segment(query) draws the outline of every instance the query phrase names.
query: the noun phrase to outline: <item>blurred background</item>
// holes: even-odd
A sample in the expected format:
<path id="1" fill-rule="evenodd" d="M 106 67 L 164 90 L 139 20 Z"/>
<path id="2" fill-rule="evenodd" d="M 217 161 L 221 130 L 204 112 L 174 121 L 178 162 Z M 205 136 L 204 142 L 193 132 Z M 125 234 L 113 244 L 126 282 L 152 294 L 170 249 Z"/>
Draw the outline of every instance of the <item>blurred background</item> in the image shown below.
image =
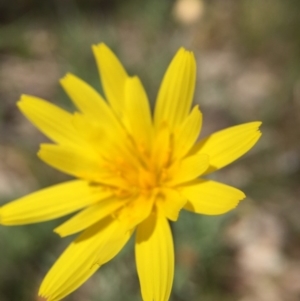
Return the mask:
<path id="1" fill-rule="evenodd" d="M 66 176 L 48 167 L 36 157 L 39 144 L 47 140 L 20 114 L 15 105 L 21 94 L 25 93 L 44 98 L 65 108 L 72 108 L 58 81 L 66 72 L 73 72 L 101 91 L 97 70 L 91 50 L 91 44 L 104 42 L 114 50 L 129 72 L 140 76 L 153 103 L 163 74 L 177 49 L 182 46 L 194 51 L 198 65 L 195 103 L 199 103 L 205 117 L 201 137 L 226 127 L 255 120 L 263 121 L 262 138 L 251 152 L 238 161 L 213 175 L 214 179 L 241 188 L 248 196 L 233 212 L 220 216 L 197 216 L 182 211 L 179 221 L 173 225 L 176 250 L 176 272 L 171 301 L 300 301 L 300 141 L 300 0 L 151 0 L 147 1 L 127 0 L 58 0 L 54 1 L 24 0 L 0 1 L 0 205 L 40 188 L 66 180 Z M 51 231 L 61 220 L 19 227 L 0 227 L 0 301 L 21 301 L 38 300 L 36 296 L 39 284 L 49 268 L 72 238 L 61 239 Z M 77 291 L 65 299 L 69 301 L 127 301 L 141 300 L 134 260 L 132 241 L 113 261 L 107 264 Z"/>

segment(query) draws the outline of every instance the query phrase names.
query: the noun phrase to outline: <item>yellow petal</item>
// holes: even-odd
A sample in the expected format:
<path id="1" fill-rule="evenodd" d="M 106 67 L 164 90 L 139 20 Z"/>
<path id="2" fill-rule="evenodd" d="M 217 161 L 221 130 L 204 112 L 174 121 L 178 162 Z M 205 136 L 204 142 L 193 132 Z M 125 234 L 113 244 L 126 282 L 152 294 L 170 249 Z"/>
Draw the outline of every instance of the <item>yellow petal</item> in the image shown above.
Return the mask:
<path id="1" fill-rule="evenodd" d="M 201 153 L 209 155 L 210 166 L 204 174 L 207 174 L 223 167 L 229 164 L 234 161 L 240 157 L 252 148 L 257 142 L 261 135 L 260 131 L 258 129 L 262 122 L 250 122 L 222 130 L 215 133 L 202 140 L 196 145 L 192 151 L 192 153 Z"/>
<path id="2" fill-rule="evenodd" d="M 201 153 L 184 158 L 176 171 L 174 171 L 174 175 L 172 179 L 167 183 L 170 185 L 176 185 L 193 180 L 203 174 L 208 167 L 209 165 L 209 159 L 208 155 L 204 154 Z"/>
<path id="3" fill-rule="evenodd" d="M 88 149 L 71 148 L 71 147 L 57 145 L 47 144 L 42 144 L 39 152 L 38 153 L 39 158 L 41 159 L 49 165 L 67 174 L 81 178 L 87 180 L 101 184 L 106 184 L 111 186 L 127 188 L 128 186 L 125 180 L 109 171 L 102 165 L 104 164 L 100 157 L 99 158 L 95 157 L 95 154 Z"/>
<path id="4" fill-rule="evenodd" d="M 172 189 L 163 189 L 161 193 L 161 195 L 158 195 L 157 200 L 157 204 L 161 209 L 165 216 L 169 219 L 175 222 L 178 218 L 180 210 L 183 208 L 187 201 L 187 199 L 183 196 L 176 190 Z"/>
<path id="5" fill-rule="evenodd" d="M 245 198 L 245 196 L 243 192 L 233 187 L 224 184 L 209 180 L 205 180 L 201 179 L 194 182 L 188 185 L 177 188 L 188 200 L 184 208 L 190 211 L 201 214 L 212 215 L 217 215 L 225 213 L 235 208 L 241 200 Z"/>
<path id="6" fill-rule="evenodd" d="M 198 107 L 199 106 L 195 106 L 189 116 L 187 117 L 179 131 L 177 135 L 174 136 L 175 141 L 174 144 L 174 157 L 179 158 L 183 157 L 187 154 L 194 144 L 199 136 L 202 125 L 202 115 Z"/>
<path id="7" fill-rule="evenodd" d="M 107 150 L 108 145 L 111 149 L 118 148 L 117 154 L 120 148 L 126 152 L 131 145 L 127 134 L 119 120 L 116 117 L 114 113 L 109 106 L 95 90 L 83 81 L 72 74 L 67 74 L 61 81 L 61 83 L 75 104 L 84 114 L 75 113 L 72 118 L 72 123 L 75 129 L 82 139 L 86 141 L 99 151 L 103 149 Z"/>
<path id="8" fill-rule="evenodd" d="M 151 113 L 148 99 L 145 91 L 143 86 L 138 77 L 127 78 L 126 84 L 125 95 L 126 116 L 126 120 L 130 128 L 129 131 L 133 136 L 140 147 L 145 146 L 149 148 L 151 144 L 152 132 L 152 126 Z"/>
<path id="9" fill-rule="evenodd" d="M 161 213 L 153 213 L 142 223 L 138 226 L 137 231 L 135 248 L 137 269 L 141 287 L 142 297 L 144 301 L 165 301 L 169 300 L 174 274 L 174 250 L 172 236 L 167 219 Z"/>
<path id="10" fill-rule="evenodd" d="M 115 55 L 105 44 L 102 43 L 97 45 L 93 45 L 93 50 L 96 60 L 101 78 L 102 83 L 103 87 L 106 97 L 110 104 L 113 109 L 118 116 L 122 116 L 125 108 L 125 83 L 128 76 L 124 68 L 118 59 Z"/>
<path id="11" fill-rule="evenodd" d="M 79 78 L 74 75 L 69 73 L 65 77 L 60 80 L 61 84 L 78 109 L 88 117 L 99 123 L 104 124 L 111 123 L 114 118 L 113 114 L 111 110 L 107 104 L 98 92 L 85 82 Z"/>
<path id="12" fill-rule="evenodd" d="M 162 170 L 161 169 L 166 167 L 170 162 L 171 157 L 171 148 L 170 133 L 169 129 L 166 124 L 163 124 L 160 128 L 155 138 L 153 146 L 152 157 L 152 164 L 156 166 L 158 170 Z"/>
<path id="13" fill-rule="evenodd" d="M 89 227 L 97 222 L 103 218 L 111 214 L 116 210 L 122 206 L 124 206 L 124 200 L 117 199 L 114 197 L 103 200 L 98 203 L 83 210 L 68 220 L 58 227 L 53 230 L 57 233 L 62 237 L 64 237 L 76 233 L 85 229 Z"/>
<path id="14" fill-rule="evenodd" d="M 43 189 L 9 203 L 0 208 L 0 223 L 4 225 L 17 225 L 40 222 L 50 220 L 70 213 L 95 203 L 111 195 L 105 190 L 103 188 L 92 185 L 85 181 L 78 180 L 74 180 Z"/>
<path id="15" fill-rule="evenodd" d="M 156 102 L 154 118 L 155 127 L 159 128 L 162 122 L 167 121 L 170 126 L 171 130 L 180 125 L 185 119 L 187 117 L 190 110 L 194 92 L 196 76 L 196 64 L 194 54 L 181 48 L 176 54 L 166 72 L 161 85 Z"/>
<path id="16" fill-rule="evenodd" d="M 96 158 L 96 154 L 95 154 L 88 149 L 84 149 L 74 148 L 66 146 L 49 144 L 42 144 L 38 153 L 39 158 L 51 166 L 63 172 L 74 176 L 83 178 L 91 180 L 98 178 L 101 171 L 101 163 L 100 159 Z"/>
<path id="17" fill-rule="evenodd" d="M 83 233 L 73 242 L 69 246 L 55 263 L 50 270 L 43 281 L 39 291 L 39 295 L 47 299 L 47 301 L 55 301 L 60 300 L 75 290 L 83 283 L 102 265 L 114 257 L 123 247 L 132 233 L 123 231 L 121 223 L 111 218 L 106 218 L 95 225 L 89 228 Z"/>
<path id="18" fill-rule="evenodd" d="M 58 143 L 66 145 L 81 145 L 81 140 L 78 136 L 72 124 L 72 114 L 71 114 L 48 102 L 39 98 L 31 96 L 26 95 L 22 95 L 21 99 L 17 104 L 19 108 L 26 117 L 42 132 L 46 135 L 52 140 Z"/>
<path id="19" fill-rule="evenodd" d="M 107 158 L 107 154 L 110 154 L 110 157 L 115 158 L 120 158 L 120 154 L 124 157 L 123 159 L 135 166 L 139 162 L 133 150 L 132 142 L 128 135 L 119 123 L 115 122 L 109 118 L 105 118 L 104 114 L 100 115 L 102 121 L 96 123 L 91 123 L 87 116 L 77 113 L 75 113 L 72 120 L 75 128 L 82 139 L 81 148 L 77 147 L 77 151 L 82 154 L 86 153 L 91 155 L 96 158 L 97 162 L 100 154 L 103 158 Z"/>
<path id="20" fill-rule="evenodd" d="M 78 114 L 74 115 L 72 121 L 74 126 L 77 131 L 83 137 L 90 138 L 86 140 L 95 146 L 98 145 L 98 150 L 100 150 L 104 143 L 107 144 L 107 140 L 112 141 L 116 144 L 115 136 L 120 138 L 117 140 L 123 140 L 119 145 L 125 144 L 124 143 L 124 139 L 126 143 L 127 138 L 126 134 L 120 123 L 109 106 L 100 95 L 99 93 L 86 83 L 77 77 L 71 74 L 67 74 L 61 81 L 62 85 L 75 104 L 84 115 Z"/>
<path id="21" fill-rule="evenodd" d="M 93 123 L 91 119 L 86 115 L 81 114 L 76 112 L 73 116 L 72 121 L 74 127 L 82 139 L 84 143 L 81 144 L 81 148 L 87 148 L 96 152 L 98 156 L 103 154 L 107 154 L 107 151 L 112 151 L 113 147 L 108 138 L 111 132 L 113 132 L 112 128 L 106 129 L 108 122 L 104 128 L 99 124 Z M 83 152 L 80 148 L 78 152 Z M 78 151 L 78 146 L 77 149 Z"/>
<path id="22" fill-rule="evenodd" d="M 123 209 L 118 213 L 117 218 L 121 221 L 125 228 L 129 229 L 133 229 L 135 227 L 139 224 L 149 216 L 152 210 L 154 202 L 154 196 L 149 196 L 140 194 L 137 198 L 136 198 L 129 201 Z"/>

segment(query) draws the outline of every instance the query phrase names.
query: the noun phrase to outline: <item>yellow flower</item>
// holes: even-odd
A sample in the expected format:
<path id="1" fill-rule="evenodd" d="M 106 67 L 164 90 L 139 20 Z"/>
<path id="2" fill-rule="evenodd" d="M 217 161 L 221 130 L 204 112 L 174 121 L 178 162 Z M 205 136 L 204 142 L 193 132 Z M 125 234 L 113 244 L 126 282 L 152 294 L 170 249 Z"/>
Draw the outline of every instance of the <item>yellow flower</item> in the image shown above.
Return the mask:
<path id="1" fill-rule="evenodd" d="M 233 187 L 199 177 L 220 169 L 246 153 L 257 141 L 261 135 L 258 129 L 260 122 L 252 122 L 232 127 L 215 133 L 197 142 L 202 123 L 202 115 L 197 105 L 190 111 L 194 92 L 196 73 L 194 54 L 181 48 L 177 53 L 168 68 L 160 87 L 154 112 L 152 117 L 146 93 L 138 77 L 128 75 L 119 61 L 106 45 L 100 44 L 93 47 L 107 101 L 89 85 L 72 74 L 67 74 L 60 82 L 78 109 L 75 113 L 69 113 L 39 98 L 23 95 L 17 105 L 25 116 L 55 143 L 42 144 L 38 156 L 49 165 L 78 179 L 46 188 L 0 207 L 0 224 L 5 225 L 18 225 L 45 221 L 78 211 L 75 215 L 54 230 L 62 237 L 83 231 L 70 245 L 52 267 L 42 283 L 39 294 L 49 301 L 60 300 L 80 286 L 101 266 L 110 260 L 121 250 L 135 230 L 135 256 L 143 301 L 167 301 L 170 295 L 174 272 L 174 254 L 172 237 L 168 220 L 176 221 L 181 208 L 200 214 L 214 215 L 222 214 L 236 207 L 239 201 L 245 197 L 244 193 Z"/>

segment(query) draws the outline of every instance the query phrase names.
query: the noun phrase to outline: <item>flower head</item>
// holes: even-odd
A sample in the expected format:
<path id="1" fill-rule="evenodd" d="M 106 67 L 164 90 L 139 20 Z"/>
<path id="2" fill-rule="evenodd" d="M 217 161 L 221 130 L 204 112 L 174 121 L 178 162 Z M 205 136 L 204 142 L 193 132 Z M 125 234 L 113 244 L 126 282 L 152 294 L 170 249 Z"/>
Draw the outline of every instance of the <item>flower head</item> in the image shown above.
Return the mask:
<path id="1" fill-rule="evenodd" d="M 23 95 L 17 105 L 25 116 L 52 140 L 53 144 L 42 144 L 38 156 L 49 165 L 78 179 L 35 192 L 0 208 L 0 223 L 4 225 L 16 225 L 46 221 L 74 212 L 78 212 L 54 230 L 60 237 L 82 232 L 63 253 L 47 274 L 38 293 L 48 301 L 60 300 L 80 286 L 102 265 L 114 257 L 123 247 L 135 230 L 135 254 L 143 301 L 167 301 L 170 294 L 174 271 L 174 254 L 172 237 L 168 220 L 176 221 L 181 209 L 208 215 L 222 214 L 234 208 L 245 197 L 243 192 L 233 187 L 199 177 L 223 167 L 240 157 L 256 143 L 260 136 L 258 129 L 260 122 L 252 122 L 232 127 L 215 133 L 197 142 L 202 124 L 202 115 L 197 105 L 191 110 L 196 74 L 196 66 L 193 54 L 181 48 L 177 53 L 168 68 L 160 87 L 153 115 L 144 89 L 138 77 L 128 75 L 117 58 L 106 45 L 100 44 L 93 47 L 101 78 L 106 100 L 88 84 L 72 74 L 67 74 L 60 82 L 77 108 L 76 112 L 70 113 L 50 103 L 35 97 Z"/>

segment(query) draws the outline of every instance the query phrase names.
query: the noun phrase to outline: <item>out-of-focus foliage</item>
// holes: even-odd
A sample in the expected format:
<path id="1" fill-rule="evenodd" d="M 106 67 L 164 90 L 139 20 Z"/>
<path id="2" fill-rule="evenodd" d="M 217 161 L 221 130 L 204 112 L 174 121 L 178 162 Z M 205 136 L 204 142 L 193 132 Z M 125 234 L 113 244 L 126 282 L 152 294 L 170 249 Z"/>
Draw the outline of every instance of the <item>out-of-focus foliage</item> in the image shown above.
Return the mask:
<path id="1" fill-rule="evenodd" d="M 90 45 L 103 41 L 115 50 L 129 71 L 140 76 L 153 103 L 164 71 L 176 50 L 183 46 L 194 51 L 198 64 L 197 87 L 195 102 L 200 104 L 204 117 L 203 136 L 221 128 L 254 120 L 263 120 L 263 136 L 257 146 L 244 158 L 214 175 L 215 179 L 235 186 L 246 192 L 248 198 L 232 213 L 220 217 L 196 216 L 181 212 L 180 221 L 173 226 L 176 249 L 176 273 L 172 300 L 231 301 L 298 301 L 300 294 L 300 191 L 299 187 L 300 167 L 300 6 L 299 0 L 178 0 L 174 1 L 68 0 L 44 1 L 32 0 L 0 1 L 0 204 L 35 190 L 67 179 L 67 177 L 46 166 L 35 157 L 39 143 L 46 140 L 16 109 L 15 104 L 21 93 L 27 93 L 47 99 L 72 110 L 71 104 L 57 82 L 69 70 L 101 90 L 96 67 Z M 58 238 L 51 230 L 63 220 L 21 227 L 0 227 L 0 301 L 36 300 L 36 292 L 43 276 L 70 240 Z M 132 245 L 129 245 L 115 260 L 107 264 L 90 280 L 65 300 L 123 300 L 140 300 L 138 280 L 136 276 Z"/>

